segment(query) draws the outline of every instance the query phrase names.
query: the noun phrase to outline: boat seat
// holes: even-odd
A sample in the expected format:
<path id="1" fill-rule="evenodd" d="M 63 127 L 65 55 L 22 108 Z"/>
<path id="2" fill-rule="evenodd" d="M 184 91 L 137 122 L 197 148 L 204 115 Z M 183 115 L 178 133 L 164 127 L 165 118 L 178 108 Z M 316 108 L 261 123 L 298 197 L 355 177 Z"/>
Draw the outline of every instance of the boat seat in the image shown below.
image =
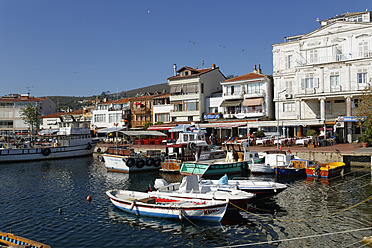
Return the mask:
<path id="1" fill-rule="evenodd" d="M 138 201 L 149 204 L 155 204 L 156 203 L 155 198 L 149 197 L 145 198 L 143 198 L 138 200 Z"/>

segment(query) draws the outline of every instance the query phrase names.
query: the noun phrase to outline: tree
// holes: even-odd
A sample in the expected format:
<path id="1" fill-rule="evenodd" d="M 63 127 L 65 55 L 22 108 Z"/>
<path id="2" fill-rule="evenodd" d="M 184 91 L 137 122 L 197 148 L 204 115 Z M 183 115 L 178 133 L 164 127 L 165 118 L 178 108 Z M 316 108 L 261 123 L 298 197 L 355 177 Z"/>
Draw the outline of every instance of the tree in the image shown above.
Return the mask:
<path id="1" fill-rule="evenodd" d="M 35 127 L 37 128 L 38 121 L 39 117 L 39 113 L 37 105 L 33 106 L 30 102 L 25 108 L 21 108 L 20 113 L 21 116 L 25 123 L 29 125 L 30 126 L 31 134 L 32 135 L 35 129 Z"/>
<path id="2" fill-rule="evenodd" d="M 152 122 L 148 122 L 144 125 L 143 129 L 146 130 L 148 129 L 148 127 L 153 125 L 153 123 Z"/>
<path id="3" fill-rule="evenodd" d="M 363 134 L 359 139 L 360 141 L 365 142 L 369 144 L 372 144 L 372 89 L 365 89 L 363 93 L 363 94 L 358 102 L 358 105 L 356 109 L 356 117 L 358 121 L 358 126 L 363 128 L 364 126 L 365 130 Z"/>

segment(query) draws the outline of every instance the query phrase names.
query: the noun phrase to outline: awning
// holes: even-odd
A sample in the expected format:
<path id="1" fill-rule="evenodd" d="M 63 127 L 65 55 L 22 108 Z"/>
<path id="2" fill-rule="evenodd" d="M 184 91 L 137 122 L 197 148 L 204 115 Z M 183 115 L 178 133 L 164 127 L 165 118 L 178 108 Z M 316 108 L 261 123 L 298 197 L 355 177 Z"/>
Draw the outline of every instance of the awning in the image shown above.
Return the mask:
<path id="1" fill-rule="evenodd" d="M 182 132 L 191 126 L 190 124 L 185 124 L 183 125 L 177 125 L 177 126 L 170 129 L 169 128 L 169 132 Z"/>
<path id="2" fill-rule="evenodd" d="M 106 128 L 98 130 L 97 133 L 102 133 L 106 134 L 119 131 L 125 130 L 127 128 L 123 128 L 119 127 L 121 128 L 111 127 L 113 128 Z"/>
<path id="3" fill-rule="evenodd" d="M 184 93 L 195 93 L 199 91 L 199 87 L 198 84 L 194 84 L 190 85 L 185 85 L 184 89 Z"/>
<path id="4" fill-rule="evenodd" d="M 244 100 L 225 100 L 221 103 L 220 107 L 230 107 L 239 106 L 242 102 Z"/>
<path id="5" fill-rule="evenodd" d="M 241 104 L 244 106 L 262 106 L 264 99 L 262 98 L 252 98 L 248 99 L 244 99 L 243 103 Z"/>
<path id="6" fill-rule="evenodd" d="M 161 126 L 153 125 L 155 126 L 151 126 L 146 130 L 169 130 L 175 127 L 176 126 Z"/>
<path id="7" fill-rule="evenodd" d="M 228 122 L 224 123 L 212 123 L 200 124 L 198 125 L 202 128 L 233 128 L 245 125 L 247 125 L 247 123 L 245 122 Z"/>
<path id="8" fill-rule="evenodd" d="M 160 132 L 154 131 L 119 131 L 122 133 L 129 136 L 168 136 L 165 134 Z"/>
<path id="9" fill-rule="evenodd" d="M 182 85 L 175 85 L 177 86 L 173 86 L 170 88 L 170 92 L 171 94 L 174 93 L 181 93 L 182 91 Z"/>
<path id="10" fill-rule="evenodd" d="M 170 101 L 170 105 L 171 104 L 175 105 L 182 104 L 182 101 L 178 100 L 176 101 Z"/>

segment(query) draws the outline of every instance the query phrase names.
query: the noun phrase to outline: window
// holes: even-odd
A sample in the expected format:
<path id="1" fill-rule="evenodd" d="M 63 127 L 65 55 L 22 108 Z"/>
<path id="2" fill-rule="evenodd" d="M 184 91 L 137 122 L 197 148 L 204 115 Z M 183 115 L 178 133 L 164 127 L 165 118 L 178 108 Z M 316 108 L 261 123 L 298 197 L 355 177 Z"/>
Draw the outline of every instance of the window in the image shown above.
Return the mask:
<path id="1" fill-rule="evenodd" d="M 0 108 L 13 108 L 14 104 L 15 103 L 0 103 Z"/>
<path id="2" fill-rule="evenodd" d="M 311 50 L 310 52 L 309 50 L 310 63 L 316 63 L 317 61 L 317 50 Z"/>
<path id="3" fill-rule="evenodd" d="M 358 108 L 359 104 L 359 99 L 353 99 L 352 102 L 352 107 L 353 109 Z"/>
<path id="4" fill-rule="evenodd" d="M 326 108 L 326 110 L 329 111 L 331 110 L 331 101 L 327 101 L 325 102 Z"/>
<path id="5" fill-rule="evenodd" d="M 169 122 L 169 113 L 162 113 L 160 114 L 155 114 L 155 122 Z"/>
<path id="6" fill-rule="evenodd" d="M 291 81 L 286 81 L 286 93 L 288 94 L 292 94 L 292 88 L 293 82 Z"/>
<path id="7" fill-rule="evenodd" d="M 209 113 L 218 113 L 218 107 L 210 107 L 209 109 Z"/>
<path id="8" fill-rule="evenodd" d="M 331 87 L 334 86 L 338 86 L 339 84 L 339 75 L 332 75 L 331 73 L 330 79 L 330 83 Z"/>
<path id="9" fill-rule="evenodd" d="M 359 56 L 363 57 L 367 57 L 368 55 L 368 42 L 364 41 L 363 42 L 359 42 L 358 45 L 359 52 Z"/>
<path id="10" fill-rule="evenodd" d="M 226 89 L 226 95 L 229 96 L 230 95 L 234 95 L 234 86 L 227 86 Z"/>
<path id="11" fill-rule="evenodd" d="M 95 114 L 94 117 L 94 122 L 106 122 L 106 115 L 104 114 Z"/>
<path id="12" fill-rule="evenodd" d="M 367 82 L 367 72 L 361 72 L 363 73 L 358 73 L 357 76 L 357 80 L 359 84 L 366 84 Z"/>
<path id="13" fill-rule="evenodd" d="M 335 49 L 336 61 L 340 61 L 345 59 L 342 52 L 342 46 L 336 46 Z"/>
<path id="14" fill-rule="evenodd" d="M 286 68 L 289 69 L 287 68 L 292 68 L 292 55 L 288 55 L 286 58 Z"/>
<path id="15" fill-rule="evenodd" d="M 174 111 L 176 112 L 183 111 L 183 107 L 182 103 L 178 104 L 175 104 L 174 107 Z"/>
<path id="16" fill-rule="evenodd" d="M 309 89 L 310 88 L 314 88 L 314 82 L 313 78 L 305 78 L 305 88 Z"/>
<path id="17" fill-rule="evenodd" d="M 109 116 L 109 122 L 112 123 L 118 123 L 120 122 L 122 118 L 122 114 L 120 113 L 110 113 Z"/>
<path id="18" fill-rule="evenodd" d="M 283 103 L 283 108 L 284 112 L 294 112 L 295 110 L 295 104 L 293 103 Z"/>
<path id="19" fill-rule="evenodd" d="M 259 93 L 263 92 L 264 87 L 263 84 L 264 83 L 249 83 L 251 84 L 247 84 L 247 94 Z"/>
<path id="20" fill-rule="evenodd" d="M 185 100 L 183 103 L 183 109 L 186 111 L 192 111 L 199 110 L 199 104 L 198 100 Z"/>

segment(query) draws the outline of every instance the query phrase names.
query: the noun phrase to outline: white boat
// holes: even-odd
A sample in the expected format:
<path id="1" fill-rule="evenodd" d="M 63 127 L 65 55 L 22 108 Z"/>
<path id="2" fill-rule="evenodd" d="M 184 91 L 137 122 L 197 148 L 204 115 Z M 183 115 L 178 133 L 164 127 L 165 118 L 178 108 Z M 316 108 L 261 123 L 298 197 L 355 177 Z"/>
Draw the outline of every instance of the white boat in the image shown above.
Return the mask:
<path id="1" fill-rule="evenodd" d="M 201 180 L 199 184 L 223 189 L 229 189 L 233 188 L 248 192 L 253 193 L 258 197 L 268 196 L 277 194 L 281 192 L 288 187 L 284 184 L 268 181 L 249 180 L 245 178 L 229 179 L 227 178 L 227 174 L 219 180 Z"/>
<path id="2" fill-rule="evenodd" d="M 128 213 L 145 216 L 164 218 L 196 220 L 209 221 L 221 221 L 226 211 L 229 200 L 222 201 L 214 200 L 203 200 L 195 199 L 185 200 L 181 198 L 162 196 L 151 196 L 149 193 L 123 190 L 108 190 L 106 193 L 114 205 L 118 208 Z"/>
<path id="3" fill-rule="evenodd" d="M 252 174 L 274 174 L 275 172 L 275 167 L 285 167 L 289 165 L 290 165 L 291 161 L 294 157 L 294 155 L 290 154 L 286 154 L 286 152 L 282 151 L 266 151 L 263 156 L 263 160 L 258 163 L 254 162 L 249 164 L 249 168 Z"/>
<path id="4" fill-rule="evenodd" d="M 32 144 L 29 142 L 22 145 L 21 148 L 0 148 L 0 163 L 24 161 L 43 160 L 58 159 L 83 156 L 92 155 L 96 144 L 91 138 L 89 124 L 88 122 L 61 122 L 59 129 L 55 131 L 55 135 L 46 136 L 49 141 L 39 144 Z"/>
<path id="5" fill-rule="evenodd" d="M 245 206 L 248 201 L 255 197 L 255 194 L 250 193 L 235 189 L 227 189 L 212 187 L 207 186 L 209 185 L 203 185 L 199 184 L 200 177 L 196 175 L 191 175 L 183 178 L 181 183 L 175 183 L 169 184 L 163 179 L 156 179 L 154 187 L 155 187 L 156 191 L 148 192 L 154 196 L 165 196 L 178 197 L 184 199 L 192 199 L 213 200 L 211 199 L 220 200 L 224 200 L 228 199 L 232 203 L 236 205 Z"/>
<path id="6" fill-rule="evenodd" d="M 134 148 L 130 147 L 110 147 L 105 153 L 100 156 L 101 161 L 104 163 L 108 171 L 128 173 L 148 171 L 159 170 L 162 162 L 164 160 L 164 156 L 161 152 L 161 150 L 149 150 L 145 153 L 141 152 L 135 152 Z M 153 131 L 119 131 L 122 133 L 131 137 L 138 136 L 148 135 L 149 136 L 167 136 L 161 132 Z"/>

